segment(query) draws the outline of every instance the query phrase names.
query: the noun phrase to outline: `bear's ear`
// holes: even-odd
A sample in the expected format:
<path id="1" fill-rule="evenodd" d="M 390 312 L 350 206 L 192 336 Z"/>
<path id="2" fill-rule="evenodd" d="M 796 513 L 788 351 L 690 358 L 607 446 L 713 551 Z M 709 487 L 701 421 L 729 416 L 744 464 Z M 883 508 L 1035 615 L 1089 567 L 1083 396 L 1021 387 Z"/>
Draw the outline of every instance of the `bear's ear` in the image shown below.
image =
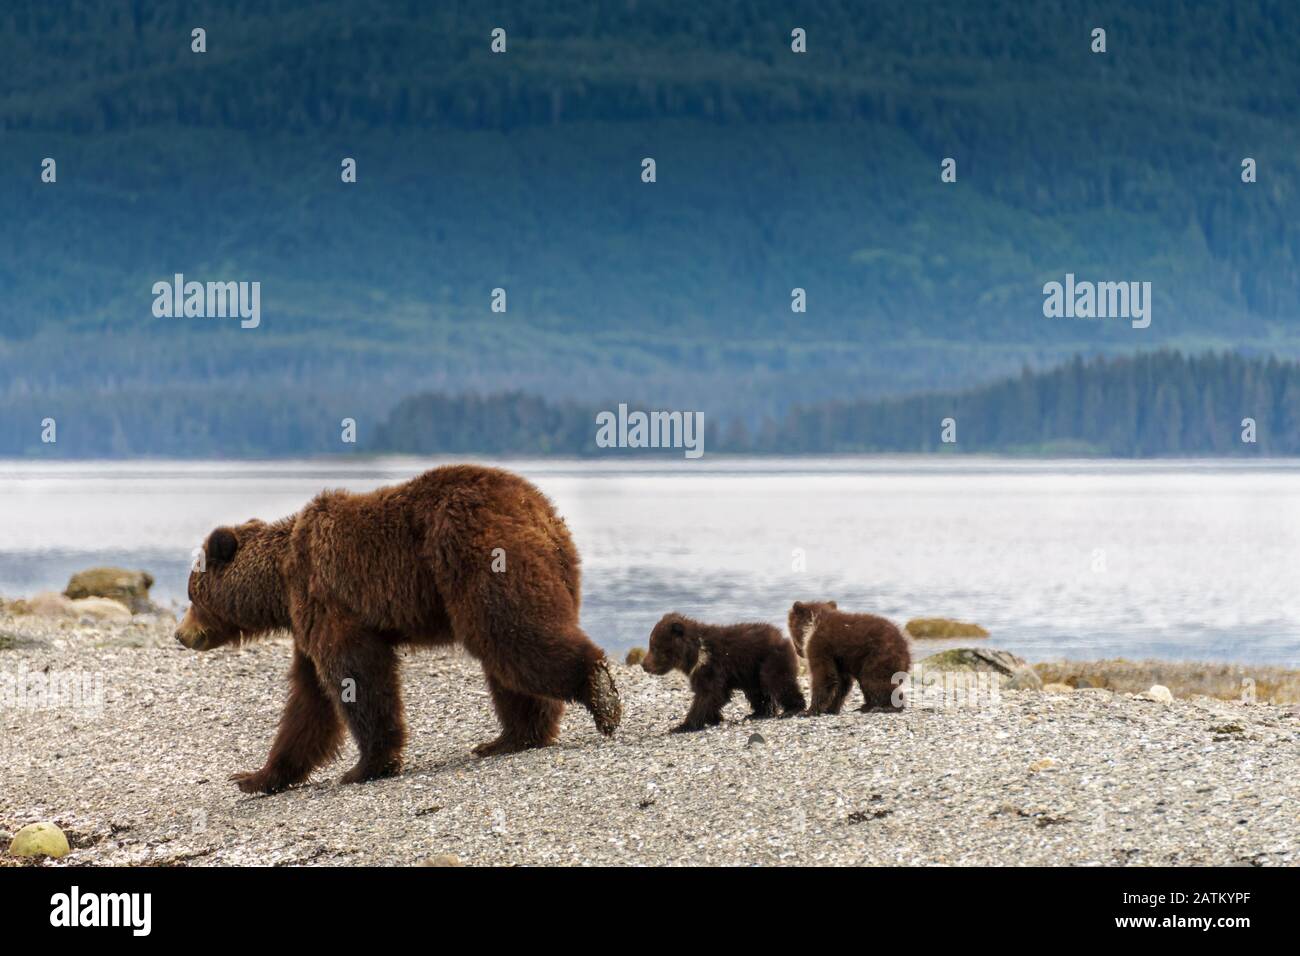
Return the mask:
<path id="1" fill-rule="evenodd" d="M 828 603 L 831 608 L 833 609 L 837 609 L 838 607 L 836 602 L 834 601 L 829 601 Z"/>
<path id="2" fill-rule="evenodd" d="M 804 610 L 805 606 L 803 602 L 799 601 L 795 601 L 793 605 L 792 610 L 796 612 L 800 612 Z"/>
<path id="3" fill-rule="evenodd" d="M 209 564 L 228 562 L 235 556 L 238 548 L 238 542 L 233 532 L 227 528 L 218 528 L 210 535 L 205 548 L 205 553 Z"/>
<path id="4" fill-rule="evenodd" d="M 685 632 L 683 623 L 680 621 L 673 621 L 670 627 L 670 633 L 675 636 L 683 636 Z"/>

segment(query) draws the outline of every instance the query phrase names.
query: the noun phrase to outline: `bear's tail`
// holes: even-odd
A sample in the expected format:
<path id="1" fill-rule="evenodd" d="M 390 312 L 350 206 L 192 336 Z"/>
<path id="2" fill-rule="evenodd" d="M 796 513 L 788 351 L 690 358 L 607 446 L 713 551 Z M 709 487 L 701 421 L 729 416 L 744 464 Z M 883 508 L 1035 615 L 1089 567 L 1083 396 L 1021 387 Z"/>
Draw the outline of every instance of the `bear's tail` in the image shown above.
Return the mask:
<path id="1" fill-rule="evenodd" d="M 591 662 L 588 677 L 587 698 L 584 702 L 591 713 L 598 729 L 604 736 L 612 736 L 621 721 L 622 713 L 621 699 L 609 668 L 607 659 L 603 655 Z"/>

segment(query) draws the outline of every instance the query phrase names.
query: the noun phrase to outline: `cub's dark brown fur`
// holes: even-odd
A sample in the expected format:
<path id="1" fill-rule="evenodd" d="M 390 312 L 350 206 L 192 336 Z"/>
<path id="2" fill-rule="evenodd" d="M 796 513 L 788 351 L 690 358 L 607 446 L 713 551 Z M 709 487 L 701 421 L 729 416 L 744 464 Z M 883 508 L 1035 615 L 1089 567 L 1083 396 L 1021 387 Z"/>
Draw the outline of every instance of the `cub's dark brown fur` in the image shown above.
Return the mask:
<path id="1" fill-rule="evenodd" d="M 798 664 L 795 648 L 770 624 L 746 623 L 727 626 L 708 625 L 675 613 L 664 616 L 653 629 L 642 667 L 651 674 L 662 675 L 675 668 L 688 675 L 695 697 L 684 721 L 673 732 L 695 731 L 721 722 L 721 711 L 736 690 L 743 691 L 752 708 L 751 718 L 790 716 L 803 710 L 806 702 L 797 680 Z"/>
<path id="2" fill-rule="evenodd" d="M 811 715 L 839 713 L 854 682 L 858 682 L 864 697 L 863 711 L 902 709 L 902 700 L 896 705 L 893 699 L 895 674 L 906 673 L 910 667 L 910 651 L 906 640 L 894 623 L 876 615 L 841 613 L 834 602 L 795 602 L 789 614 L 790 634 L 799 652 L 808 658 L 813 697 L 807 712 Z"/>
<path id="3" fill-rule="evenodd" d="M 433 469 L 405 483 L 364 493 L 325 491 L 295 515 L 270 524 L 257 521 L 213 530 L 205 545 L 205 567 L 189 577 L 190 608 L 175 635 L 187 648 L 206 650 L 278 630 L 291 630 L 294 644 L 289 696 L 271 752 L 262 768 L 232 777 L 245 792 L 274 792 L 301 781 L 337 752 L 345 723 L 360 749 L 360 760 L 342 779 L 354 782 L 398 773 L 406 732 L 398 676 L 397 646 L 458 644 L 481 663 L 501 727 L 501 736 L 475 749 L 481 757 L 551 744 L 556 738 L 565 701 L 586 705 L 602 734 L 613 733 L 622 711 L 604 654 L 579 627 L 579 557 L 562 518 L 540 491 L 521 477 L 499 469 L 465 465 Z"/>

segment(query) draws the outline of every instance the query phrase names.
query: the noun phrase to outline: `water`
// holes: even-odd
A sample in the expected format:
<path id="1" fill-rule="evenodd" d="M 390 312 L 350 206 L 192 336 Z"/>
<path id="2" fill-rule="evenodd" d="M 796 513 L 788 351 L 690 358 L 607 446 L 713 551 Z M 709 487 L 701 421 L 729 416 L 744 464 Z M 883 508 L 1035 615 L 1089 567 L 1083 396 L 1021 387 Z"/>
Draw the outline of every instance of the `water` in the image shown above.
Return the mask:
<path id="1" fill-rule="evenodd" d="M 1300 594 L 1292 567 L 1300 548 L 1300 463 L 1007 462 L 996 460 L 842 458 L 732 461 L 520 461 L 507 464 L 535 481 L 566 515 L 585 563 L 583 626 L 612 652 L 642 643 L 660 614 L 674 609 L 715 622 L 761 619 L 781 624 L 792 600 L 833 598 L 845 609 L 875 612 L 896 619 L 940 615 L 980 622 L 994 634 L 991 643 L 1034 659 L 1111 657 L 1220 660 L 1300 666 Z M 326 486 L 363 490 L 402 480 L 436 463 L 427 460 L 389 459 L 365 462 L 185 463 L 0 463 L 0 594 L 11 596 L 62 588 L 73 570 L 108 563 L 148 569 L 157 577 L 156 598 L 183 603 L 190 553 L 215 525 L 290 514 Z"/>

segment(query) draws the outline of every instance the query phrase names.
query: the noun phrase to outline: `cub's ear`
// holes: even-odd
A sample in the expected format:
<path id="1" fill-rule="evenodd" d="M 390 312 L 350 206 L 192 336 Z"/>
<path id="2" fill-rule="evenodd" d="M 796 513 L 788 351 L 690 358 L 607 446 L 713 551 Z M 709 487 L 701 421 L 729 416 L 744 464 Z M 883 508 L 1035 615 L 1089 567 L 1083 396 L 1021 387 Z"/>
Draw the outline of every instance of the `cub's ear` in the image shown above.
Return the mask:
<path id="1" fill-rule="evenodd" d="M 805 607 L 804 603 L 800 601 L 795 601 L 793 605 L 792 610 L 798 612 L 803 611 Z"/>
<path id="2" fill-rule="evenodd" d="M 209 537 L 205 547 L 205 553 L 209 563 L 219 563 L 231 561 L 238 550 L 238 542 L 233 532 L 227 528 L 217 528 Z"/>
<path id="3" fill-rule="evenodd" d="M 683 636 L 685 632 L 683 623 L 679 621 L 674 621 L 670 626 L 670 633 L 675 636 Z"/>
<path id="4" fill-rule="evenodd" d="M 831 608 L 833 609 L 837 609 L 838 607 L 836 602 L 834 601 L 829 601 L 828 603 Z"/>

